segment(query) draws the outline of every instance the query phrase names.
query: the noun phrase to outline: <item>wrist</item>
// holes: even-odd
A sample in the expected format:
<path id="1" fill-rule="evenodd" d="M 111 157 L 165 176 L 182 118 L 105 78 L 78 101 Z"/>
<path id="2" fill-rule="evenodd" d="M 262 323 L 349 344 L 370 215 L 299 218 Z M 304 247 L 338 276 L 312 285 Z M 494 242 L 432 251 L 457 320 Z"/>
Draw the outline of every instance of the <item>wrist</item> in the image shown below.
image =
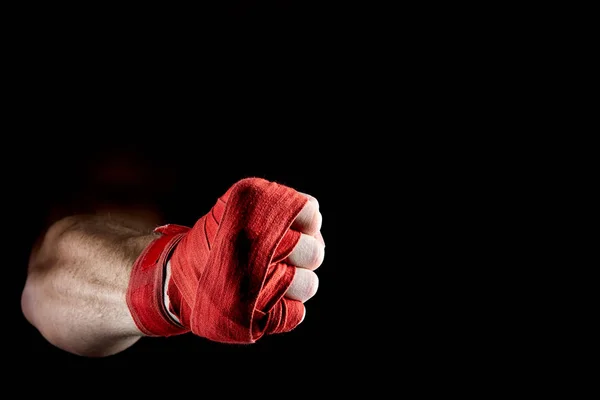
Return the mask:
<path id="1" fill-rule="evenodd" d="M 172 286 L 171 270 L 167 266 L 169 258 L 173 250 L 189 228 L 172 225 L 165 225 L 154 230 L 161 234 L 145 248 L 135 261 L 132 269 L 126 297 L 128 306 L 132 316 L 139 330 L 147 336 L 171 336 L 185 333 L 190 330 L 181 325 L 181 314 L 172 306 L 176 305 L 175 293 L 169 292 L 169 302 L 165 301 L 165 289 Z"/>

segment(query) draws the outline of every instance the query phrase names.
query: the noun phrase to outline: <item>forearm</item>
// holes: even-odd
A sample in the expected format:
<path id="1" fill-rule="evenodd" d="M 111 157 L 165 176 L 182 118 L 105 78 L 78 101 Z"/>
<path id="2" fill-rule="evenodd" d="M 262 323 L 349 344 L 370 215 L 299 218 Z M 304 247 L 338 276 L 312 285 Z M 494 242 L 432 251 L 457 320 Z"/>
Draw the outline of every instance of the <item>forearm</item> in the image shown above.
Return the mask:
<path id="1" fill-rule="evenodd" d="M 124 221 L 113 221 L 109 217 L 91 216 L 74 216 L 59 221 L 50 227 L 30 258 L 28 276 L 22 298 L 22 308 L 25 316 L 49 342 L 62 349 L 77 354 L 89 356 L 104 356 L 117 353 L 133 345 L 142 335 L 132 318 L 126 302 L 126 296 L 132 265 L 140 253 L 156 236 L 152 231 L 152 225 L 144 229 Z"/>

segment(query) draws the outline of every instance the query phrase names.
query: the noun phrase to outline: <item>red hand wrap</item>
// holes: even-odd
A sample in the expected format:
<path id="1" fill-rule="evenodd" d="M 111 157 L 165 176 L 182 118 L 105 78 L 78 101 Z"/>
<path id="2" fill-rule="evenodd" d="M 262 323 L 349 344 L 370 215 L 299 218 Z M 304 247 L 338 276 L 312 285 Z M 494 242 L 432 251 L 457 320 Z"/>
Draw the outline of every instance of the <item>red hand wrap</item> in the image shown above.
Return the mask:
<path id="1" fill-rule="evenodd" d="M 147 336 L 170 336 L 189 332 L 189 328 L 180 327 L 168 314 L 164 305 L 163 291 L 166 262 L 174 247 L 183 237 L 190 228 L 176 225 L 167 225 L 158 228 L 154 231 L 162 233 L 162 236 L 156 239 L 142 252 L 133 265 L 126 297 L 127 303 L 137 327 Z"/>
<path id="2" fill-rule="evenodd" d="M 282 297 L 293 280 L 295 269 L 282 262 L 291 252 L 300 239 L 300 233 L 289 228 L 308 200 L 291 188 L 261 179 L 251 178 L 236 183 L 215 205 L 208 214 L 198 220 L 192 229 L 184 233 L 188 228 L 170 225 L 160 228 L 165 235 L 151 244 L 134 266 L 128 296 L 128 303 L 135 321 L 144 333 L 161 336 L 184 333 L 190 330 L 197 335 L 216 341 L 230 343 L 253 343 L 264 335 L 288 331 L 300 324 L 304 311 L 303 303 Z M 185 328 L 175 325 L 168 316 L 162 302 L 162 290 L 155 283 L 162 280 L 163 266 L 171 252 L 170 246 L 176 246 L 171 255 L 171 280 L 167 288 L 172 310 Z M 149 264 L 147 269 L 139 266 Z M 144 295 L 146 302 L 139 300 Z"/>

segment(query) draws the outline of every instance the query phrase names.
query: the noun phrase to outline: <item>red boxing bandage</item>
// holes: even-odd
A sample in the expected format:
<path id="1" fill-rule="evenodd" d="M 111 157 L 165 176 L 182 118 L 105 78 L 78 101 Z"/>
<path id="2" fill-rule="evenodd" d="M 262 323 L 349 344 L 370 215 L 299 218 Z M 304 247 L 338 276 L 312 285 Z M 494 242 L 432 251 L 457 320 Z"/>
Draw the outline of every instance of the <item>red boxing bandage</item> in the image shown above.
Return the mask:
<path id="1" fill-rule="evenodd" d="M 190 332 L 214 341 L 229 343 L 253 343 L 264 335 L 289 331 L 298 325 L 303 318 L 304 308 L 303 303 L 283 297 L 294 277 L 295 268 L 282 262 L 298 243 L 301 234 L 289 227 L 307 202 L 306 197 L 288 187 L 256 178 L 250 178 L 237 182 L 217 202 L 210 212 L 196 222 L 192 229 L 172 224 L 157 228 L 162 235 L 148 246 L 134 263 L 127 295 L 129 309 L 139 329 L 148 336 L 167 336 Z M 174 321 L 165 310 L 163 296 L 164 269 L 170 258 L 171 278 L 167 291 L 171 304 L 170 311 L 179 318 L 180 324 Z"/>

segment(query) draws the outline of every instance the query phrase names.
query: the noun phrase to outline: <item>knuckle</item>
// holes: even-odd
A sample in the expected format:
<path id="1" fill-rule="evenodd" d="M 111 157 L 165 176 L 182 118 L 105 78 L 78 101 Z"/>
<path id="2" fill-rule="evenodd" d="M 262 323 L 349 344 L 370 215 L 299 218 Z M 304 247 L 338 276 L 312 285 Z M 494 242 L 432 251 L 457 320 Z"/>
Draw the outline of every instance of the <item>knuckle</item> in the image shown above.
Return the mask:
<path id="1" fill-rule="evenodd" d="M 318 211 L 320 207 L 319 201 L 314 197 L 309 195 L 308 198 L 309 198 L 309 202 L 313 204 L 314 208 L 315 207 Z"/>
<path id="2" fill-rule="evenodd" d="M 305 290 L 306 290 L 305 295 L 306 299 L 313 297 L 317 292 L 319 285 L 319 280 L 316 274 L 312 273 L 311 273 L 306 285 Z"/>
<path id="3" fill-rule="evenodd" d="M 311 256 L 310 265 L 314 267 L 317 267 L 321 265 L 324 259 L 324 248 L 315 238 L 311 238 L 311 245 L 312 249 Z"/>
<path id="4" fill-rule="evenodd" d="M 321 213 L 317 210 L 315 217 L 315 229 L 314 227 L 315 232 L 317 232 L 321 230 L 323 218 Z"/>
<path id="5" fill-rule="evenodd" d="M 234 191 L 242 195 L 248 196 L 249 195 L 254 197 L 262 195 L 264 191 L 264 186 L 267 181 L 259 178 L 245 178 L 235 183 L 234 187 Z"/>

